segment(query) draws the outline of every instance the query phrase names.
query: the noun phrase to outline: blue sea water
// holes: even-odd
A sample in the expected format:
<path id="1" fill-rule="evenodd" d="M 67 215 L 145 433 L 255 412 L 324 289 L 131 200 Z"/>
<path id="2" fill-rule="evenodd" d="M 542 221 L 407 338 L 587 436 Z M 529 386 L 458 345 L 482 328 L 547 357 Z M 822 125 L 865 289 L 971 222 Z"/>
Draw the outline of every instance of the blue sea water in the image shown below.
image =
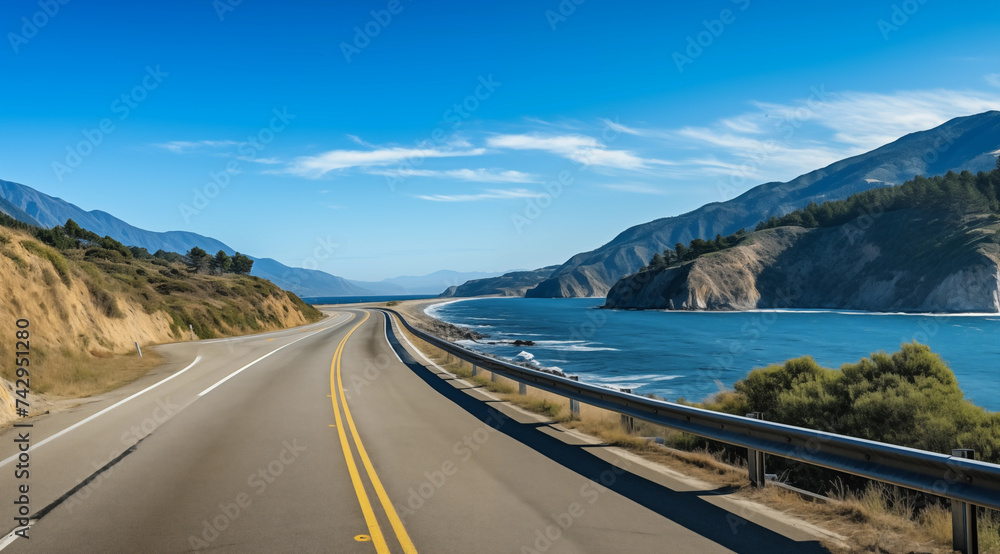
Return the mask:
<path id="1" fill-rule="evenodd" d="M 733 312 L 697 312 L 621 311 L 597 309 L 604 299 L 554 299 L 486 298 L 450 302 L 429 307 L 426 313 L 450 323 L 469 327 L 491 337 L 467 346 L 501 357 L 521 360 L 579 375 L 581 381 L 633 390 L 640 394 L 652 393 L 670 400 L 700 400 L 724 388 L 730 388 L 751 369 L 809 354 L 822 366 L 835 368 L 879 351 L 894 352 L 905 342 L 917 341 L 928 345 L 951 366 L 967 399 L 990 410 L 1000 411 L 1000 314 L 933 315 L 804 310 Z M 514 339 L 534 341 L 534 346 L 512 346 Z"/>

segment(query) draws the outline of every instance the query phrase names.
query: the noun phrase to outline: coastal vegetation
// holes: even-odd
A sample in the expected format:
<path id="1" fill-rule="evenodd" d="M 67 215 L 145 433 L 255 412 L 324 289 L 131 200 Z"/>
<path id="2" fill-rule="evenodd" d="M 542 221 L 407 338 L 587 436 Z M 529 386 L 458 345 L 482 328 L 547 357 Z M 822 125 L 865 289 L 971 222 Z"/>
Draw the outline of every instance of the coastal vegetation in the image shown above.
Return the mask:
<path id="1" fill-rule="evenodd" d="M 702 256 L 730 248 L 740 244 L 749 238 L 750 234 L 744 228 L 726 237 L 717 234 L 714 240 L 694 239 L 686 246 L 682 243 L 677 243 L 673 249 L 665 249 L 662 253 L 655 253 L 649 264 L 640 268 L 640 272 L 666 268 L 697 259 Z"/>
<path id="2" fill-rule="evenodd" d="M 810 204 L 804 208 L 779 217 L 773 217 L 757 225 L 756 230 L 760 230 L 786 226 L 798 226 L 807 228 L 830 227 L 845 224 L 856 218 L 907 209 L 931 210 L 955 216 L 971 214 L 985 214 L 1000 215 L 1000 157 L 996 170 L 974 174 L 968 171 L 957 173 L 949 171 L 946 175 L 927 178 L 918 175 L 903 185 L 873 189 L 853 195 L 844 200 Z"/>

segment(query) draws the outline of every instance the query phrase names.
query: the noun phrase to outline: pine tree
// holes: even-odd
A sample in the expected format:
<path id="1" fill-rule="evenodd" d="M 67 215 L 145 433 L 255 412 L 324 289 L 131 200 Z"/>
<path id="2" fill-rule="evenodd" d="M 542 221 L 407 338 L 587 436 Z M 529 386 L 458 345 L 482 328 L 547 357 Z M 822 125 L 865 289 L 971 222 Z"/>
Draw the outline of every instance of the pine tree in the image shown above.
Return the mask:
<path id="1" fill-rule="evenodd" d="M 230 269 L 233 273 L 240 274 L 250 274 L 254 261 L 245 255 L 237 252 L 232 256 Z"/>
<path id="2" fill-rule="evenodd" d="M 210 260 L 209 265 L 210 270 L 212 273 L 221 274 L 228 272 L 231 268 L 232 262 L 231 258 L 222 250 L 219 250 L 215 256 Z"/>
<path id="3" fill-rule="evenodd" d="M 185 255 L 185 262 L 188 266 L 189 270 L 196 273 L 203 270 L 207 267 L 210 257 L 210 255 L 204 250 L 197 246 L 190 249 Z"/>

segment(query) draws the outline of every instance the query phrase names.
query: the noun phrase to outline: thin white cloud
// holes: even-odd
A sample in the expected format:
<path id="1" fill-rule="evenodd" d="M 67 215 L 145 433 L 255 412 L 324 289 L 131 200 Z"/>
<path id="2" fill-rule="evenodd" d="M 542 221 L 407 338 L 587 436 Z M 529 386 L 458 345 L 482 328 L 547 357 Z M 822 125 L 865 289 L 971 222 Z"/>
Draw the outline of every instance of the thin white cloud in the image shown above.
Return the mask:
<path id="1" fill-rule="evenodd" d="M 669 193 L 666 190 L 645 184 L 635 183 L 623 183 L 621 184 L 610 184 L 602 185 L 601 188 L 618 192 L 623 192 L 639 194 L 654 195 L 664 195 Z"/>
<path id="2" fill-rule="evenodd" d="M 802 124 L 811 121 L 834 132 L 832 140 L 865 150 L 870 150 L 893 141 L 906 134 L 935 127 L 955 117 L 975 114 L 1000 108 L 1000 94 L 937 89 L 918 91 L 901 91 L 890 93 L 847 92 L 823 94 L 825 97 L 788 104 L 756 103 L 764 117 L 773 121 Z"/>
<path id="3" fill-rule="evenodd" d="M 303 177 L 318 178 L 331 171 L 360 167 L 385 166 L 404 163 L 409 160 L 421 160 L 429 158 L 440 158 L 478 156 L 486 152 L 482 147 L 462 150 L 435 148 L 417 148 L 389 147 L 372 150 L 333 150 L 313 156 L 305 156 L 297 158 L 286 168 L 286 172 Z"/>
<path id="4" fill-rule="evenodd" d="M 620 133 L 637 136 L 650 136 L 650 130 L 643 130 L 627 126 L 619 122 L 604 118 L 600 120 L 610 129 L 618 133 Z"/>
<path id="5" fill-rule="evenodd" d="M 904 91 L 883 94 L 855 92 L 831 93 L 818 86 L 811 97 L 787 103 L 752 102 L 757 109 L 717 120 L 707 125 L 664 130 L 617 126 L 611 128 L 634 136 L 663 138 L 677 154 L 674 175 L 732 176 L 745 180 L 786 180 L 850 156 L 869 151 L 913 132 L 931 129 L 953 118 L 1000 108 L 1000 93 L 944 90 Z"/>
<path id="6" fill-rule="evenodd" d="M 539 177 L 531 174 L 513 170 L 499 171 L 480 168 L 478 169 L 430 170 L 420 169 L 372 169 L 367 173 L 395 178 L 423 177 L 455 179 L 472 182 L 487 183 L 536 183 L 541 182 Z"/>
<path id="7" fill-rule="evenodd" d="M 206 140 L 200 141 L 172 141 L 165 143 L 154 144 L 154 146 L 168 150 L 174 153 L 181 154 L 188 153 L 204 149 L 212 149 L 225 148 L 240 145 L 238 141 L 224 140 L 220 141 Z"/>
<path id="8" fill-rule="evenodd" d="M 992 86 L 1000 88 L 1000 73 L 989 74 L 984 76 L 985 80 Z"/>
<path id="9" fill-rule="evenodd" d="M 642 158 L 626 150 L 609 150 L 603 143 L 592 137 L 578 134 L 558 135 L 545 135 L 534 133 L 532 134 L 512 134 L 496 135 L 489 138 L 487 144 L 493 148 L 520 150 L 540 150 L 561 156 L 585 165 L 634 170 L 647 169 L 650 164 L 667 164 L 661 160 Z"/>
<path id="10" fill-rule="evenodd" d="M 415 195 L 416 198 L 429 201 L 440 202 L 467 202 L 498 199 L 510 199 L 533 198 L 537 197 L 539 193 L 524 189 L 511 189 L 507 190 L 499 189 L 491 189 L 481 193 L 473 194 L 443 195 Z"/>

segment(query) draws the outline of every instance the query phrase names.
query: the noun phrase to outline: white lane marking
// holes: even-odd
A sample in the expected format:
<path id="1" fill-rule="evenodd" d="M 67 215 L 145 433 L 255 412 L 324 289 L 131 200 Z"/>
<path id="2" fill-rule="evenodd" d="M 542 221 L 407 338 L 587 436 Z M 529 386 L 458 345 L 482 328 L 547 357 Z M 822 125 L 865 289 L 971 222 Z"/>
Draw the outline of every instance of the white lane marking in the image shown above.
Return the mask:
<path id="1" fill-rule="evenodd" d="M 203 358 L 199 354 L 190 365 L 160 381 L 98 412 L 35 444 L 30 447 L 30 452 L 33 452 L 47 443 L 87 423 L 108 412 L 165 383 L 179 376 L 192 368 Z M 15 454 L 0 462 L 0 468 L 15 460 L 19 454 Z"/>
<path id="2" fill-rule="evenodd" d="M 404 363 L 399 355 L 393 347 L 391 343 L 388 338 L 388 329 L 391 324 L 392 326 L 392 319 L 390 315 L 386 312 L 382 312 L 384 316 L 384 328 L 385 338 L 388 345 L 390 349 L 397 358 L 398 361 L 402 364 Z"/>
<path id="3" fill-rule="evenodd" d="M 26 528 L 16 528 L 13 530 L 0 541 L 0 550 L 4 549 L 11 544 L 18 538 L 17 531 L 23 529 L 26 531 L 34 524 L 36 520 L 30 520 Z"/>
<path id="4" fill-rule="evenodd" d="M 325 331 L 335 327 L 331 326 L 307 335 L 282 346 L 264 355 L 249 363 L 225 377 L 198 394 L 198 397 L 202 397 L 213 390 L 240 373 L 264 359 L 287 347 Z"/>

